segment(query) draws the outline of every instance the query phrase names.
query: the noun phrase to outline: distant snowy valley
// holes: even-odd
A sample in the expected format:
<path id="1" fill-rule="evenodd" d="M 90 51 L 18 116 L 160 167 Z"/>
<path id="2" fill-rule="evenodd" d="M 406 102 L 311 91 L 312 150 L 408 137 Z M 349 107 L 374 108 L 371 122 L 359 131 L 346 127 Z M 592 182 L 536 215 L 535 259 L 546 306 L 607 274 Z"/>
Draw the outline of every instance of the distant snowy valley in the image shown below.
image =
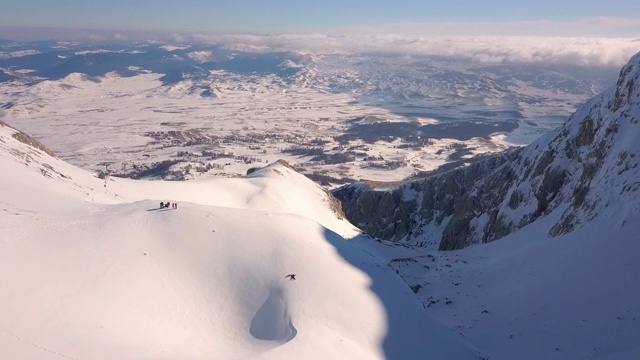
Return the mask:
<path id="1" fill-rule="evenodd" d="M 391 55 L 303 55 L 295 53 L 245 52 L 218 46 L 174 46 L 145 44 L 103 47 L 75 44 L 8 44 L 28 52 L 0 61 L 0 70 L 4 81 L 0 83 L 0 114 L 9 123 L 45 142 L 64 159 L 89 171 L 107 170 L 119 176 L 181 180 L 207 175 L 237 176 L 254 167 L 285 158 L 299 171 L 330 187 L 358 180 L 397 181 L 468 164 L 488 154 L 529 143 L 562 123 L 578 104 L 613 84 L 618 69 L 518 64 L 496 65 L 430 57 Z"/>

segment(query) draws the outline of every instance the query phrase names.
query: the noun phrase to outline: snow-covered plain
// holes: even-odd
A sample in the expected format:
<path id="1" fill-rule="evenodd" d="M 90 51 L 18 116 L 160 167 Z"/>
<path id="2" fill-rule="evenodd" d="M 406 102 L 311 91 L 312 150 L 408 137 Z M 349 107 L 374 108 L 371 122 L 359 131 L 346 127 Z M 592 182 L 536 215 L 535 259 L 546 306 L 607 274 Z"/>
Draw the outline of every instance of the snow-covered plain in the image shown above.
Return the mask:
<path id="1" fill-rule="evenodd" d="M 253 359 L 479 359 L 481 354 L 455 332 L 432 320 L 403 281 L 361 245 L 359 231 L 340 217 L 326 191 L 282 163 L 275 163 L 244 178 L 223 178 L 186 182 L 155 182 L 110 178 L 102 180 L 15 139 L 16 130 L 0 125 L 0 301 L 0 357 L 8 359 Z M 178 202 L 178 209 L 158 209 L 161 201 Z M 295 282 L 284 276 L 296 273 Z"/>
<path id="2" fill-rule="evenodd" d="M 6 120 L 47 143 L 64 159 L 85 169 L 100 169 L 102 163 L 111 163 L 113 169 L 121 170 L 126 163 L 130 170 L 133 165 L 174 158 L 178 150 L 198 153 L 202 150 L 215 150 L 253 158 L 264 164 L 282 159 L 306 168 L 310 172 L 326 174 L 339 178 L 402 180 L 418 171 L 432 170 L 447 162 L 447 156 L 454 152 L 450 146 L 461 142 L 454 139 L 435 140 L 428 146 L 398 150 L 399 139 L 395 145 L 382 141 L 370 144 L 356 140 L 350 145 L 365 148 L 368 155 L 408 164 L 392 171 L 367 166 L 363 160 L 350 164 L 315 164 L 308 161 L 313 157 L 290 154 L 282 151 L 298 144 L 306 145 L 313 140 L 327 141 L 326 154 L 336 145 L 332 139 L 345 133 L 352 119 L 365 116 L 392 122 L 407 121 L 406 117 L 398 115 L 387 109 L 358 104 L 354 95 L 330 93 L 312 88 L 290 86 L 274 75 L 249 77 L 225 73 L 215 78 L 215 98 L 202 98 L 198 92 L 189 94 L 194 82 L 186 81 L 171 87 L 162 86 L 159 74 L 142 74 L 128 79 L 113 75 L 100 78 L 98 83 L 81 74 L 73 74 L 61 80 L 47 81 L 26 88 L 3 87 L 3 102 L 13 104 L 4 113 Z M 153 139 L 145 134 L 152 131 L 187 131 L 193 129 L 222 139 L 214 146 L 173 145 L 170 141 L 153 143 Z M 532 136 L 508 140 L 498 133 L 493 142 L 477 137 L 464 142 L 475 150 L 471 153 L 485 153 L 503 150 L 509 145 L 526 143 Z M 255 165 L 224 158 L 214 162 L 224 167 L 208 173 L 239 175 Z"/>

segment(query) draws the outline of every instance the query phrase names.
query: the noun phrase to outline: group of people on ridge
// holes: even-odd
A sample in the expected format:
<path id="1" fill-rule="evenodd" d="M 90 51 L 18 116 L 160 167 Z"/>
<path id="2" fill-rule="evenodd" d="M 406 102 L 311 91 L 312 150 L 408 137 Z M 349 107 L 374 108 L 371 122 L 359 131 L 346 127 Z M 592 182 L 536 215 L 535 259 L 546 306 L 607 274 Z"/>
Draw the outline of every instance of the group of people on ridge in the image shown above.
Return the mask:
<path id="1" fill-rule="evenodd" d="M 160 209 L 167 208 L 171 207 L 173 209 L 177 209 L 177 203 L 174 202 L 172 205 L 170 202 L 163 203 L 165 202 L 160 202 Z"/>

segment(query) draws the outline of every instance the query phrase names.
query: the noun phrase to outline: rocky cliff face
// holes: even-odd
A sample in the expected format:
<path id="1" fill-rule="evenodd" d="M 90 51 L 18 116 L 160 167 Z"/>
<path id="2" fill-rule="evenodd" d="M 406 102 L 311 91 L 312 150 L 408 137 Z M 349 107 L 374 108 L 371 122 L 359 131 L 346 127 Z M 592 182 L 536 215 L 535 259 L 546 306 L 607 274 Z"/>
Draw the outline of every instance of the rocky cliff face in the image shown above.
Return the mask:
<path id="1" fill-rule="evenodd" d="M 385 239 L 415 243 L 438 241 L 440 250 L 459 249 L 472 244 L 488 242 L 501 238 L 543 217 L 553 214 L 553 224 L 549 229 L 549 236 L 555 236 L 570 232 L 597 216 L 607 216 L 624 227 L 624 218 L 631 212 L 640 212 L 640 52 L 622 68 L 617 85 L 582 105 L 563 126 L 526 147 L 512 150 L 484 161 L 434 177 L 407 183 L 385 191 L 377 191 L 365 184 L 355 184 L 336 189 L 334 193 L 342 202 L 344 212 L 350 221 L 371 235 Z"/>

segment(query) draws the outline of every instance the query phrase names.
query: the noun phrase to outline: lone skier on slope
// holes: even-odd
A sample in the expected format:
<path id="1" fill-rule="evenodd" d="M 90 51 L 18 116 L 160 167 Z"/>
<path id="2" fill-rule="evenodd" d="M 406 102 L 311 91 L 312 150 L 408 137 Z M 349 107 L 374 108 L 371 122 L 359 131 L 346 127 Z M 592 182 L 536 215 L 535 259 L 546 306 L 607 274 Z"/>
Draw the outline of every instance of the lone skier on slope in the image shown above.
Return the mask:
<path id="1" fill-rule="evenodd" d="M 293 274 L 289 274 L 284 277 L 289 278 L 290 282 L 292 280 L 295 280 L 295 276 L 297 275 Z"/>

